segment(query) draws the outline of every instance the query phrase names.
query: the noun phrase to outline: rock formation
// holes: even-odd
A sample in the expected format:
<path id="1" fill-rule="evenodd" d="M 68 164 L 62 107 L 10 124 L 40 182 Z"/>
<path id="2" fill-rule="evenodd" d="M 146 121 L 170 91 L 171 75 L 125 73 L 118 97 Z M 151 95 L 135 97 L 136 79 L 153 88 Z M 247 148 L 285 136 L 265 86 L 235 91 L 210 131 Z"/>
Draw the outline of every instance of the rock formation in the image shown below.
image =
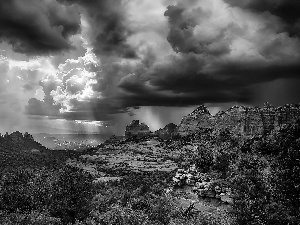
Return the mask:
<path id="1" fill-rule="evenodd" d="M 172 136 L 176 130 L 177 129 L 177 125 L 176 125 L 172 123 L 169 123 L 171 124 L 167 124 L 164 128 L 158 129 L 160 130 L 155 131 L 155 136 L 156 136 L 164 140 L 166 140 L 172 137 Z"/>
<path id="2" fill-rule="evenodd" d="M 191 113 L 184 117 L 178 127 L 177 132 L 180 136 L 186 136 L 199 130 L 199 128 L 212 128 L 210 127 L 214 125 L 214 118 L 206 107 L 207 106 L 201 105 Z"/>
<path id="3" fill-rule="evenodd" d="M 206 173 L 201 173 L 194 167 L 196 166 L 192 166 L 186 170 L 182 169 L 178 169 L 173 179 L 173 184 L 174 188 L 182 188 L 186 185 L 191 186 L 193 192 L 197 193 L 198 197 L 207 198 L 214 198 L 218 199 L 222 202 L 228 204 L 232 204 L 233 200 L 231 191 L 229 183 L 223 182 L 222 186 L 220 180 L 214 180 Z"/>
<path id="4" fill-rule="evenodd" d="M 184 117 L 178 127 L 177 134 L 181 136 L 186 136 L 196 132 L 202 128 L 211 128 L 217 130 L 221 130 L 228 129 L 232 133 L 238 135 L 250 136 L 267 134 L 274 130 L 279 130 L 283 125 L 294 123 L 298 119 L 300 119 L 300 104 L 288 104 L 277 108 L 267 103 L 265 103 L 263 108 L 256 107 L 234 106 L 224 112 L 219 112 L 213 117 L 205 106 L 200 106 L 190 114 Z"/>
<path id="5" fill-rule="evenodd" d="M 126 138 L 141 138 L 150 136 L 150 132 L 151 133 L 148 126 L 147 125 L 143 123 L 139 123 L 139 120 L 133 120 L 130 124 L 126 126 L 125 135 Z"/>

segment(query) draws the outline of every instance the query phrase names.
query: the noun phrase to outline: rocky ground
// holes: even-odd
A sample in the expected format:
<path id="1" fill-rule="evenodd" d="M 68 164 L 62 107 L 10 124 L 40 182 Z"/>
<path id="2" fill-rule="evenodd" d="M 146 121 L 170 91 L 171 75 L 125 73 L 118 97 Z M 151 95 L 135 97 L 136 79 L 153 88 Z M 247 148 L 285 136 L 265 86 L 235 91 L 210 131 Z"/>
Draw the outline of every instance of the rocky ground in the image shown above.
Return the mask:
<path id="1" fill-rule="evenodd" d="M 194 212 L 200 212 L 208 218 L 213 216 L 215 220 L 221 220 L 220 224 L 231 224 L 232 217 L 229 215 L 231 198 L 228 201 L 228 194 L 225 186 L 223 187 L 216 181 L 207 174 L 199 173 L 196 169 L 192 167 L 186 170 L 180 168 L 177 160 L 185 151 L 193 152 L 195 147 L 190 143 L 181 148 L 168 148 L 163 140 L 156 138 L 150 138 L 135 142 L 124 142 L 106 143 L 99 146 L 99 148 L 90 154 L 81 155 L 79 159 L 75 160 L 69 160 L 68 163 L 84 169 L 93 175 L 95 183 L 106 183 L 112 181 L 118 181 L 122 179 L 122 174 L 132 171 L 132 172 L 163 171 L 172 173 L 174 178 L 169 180 L 169 188 L 165 190 L 165 194 L 179 207 L 186 210 L 191 210 Z"/>

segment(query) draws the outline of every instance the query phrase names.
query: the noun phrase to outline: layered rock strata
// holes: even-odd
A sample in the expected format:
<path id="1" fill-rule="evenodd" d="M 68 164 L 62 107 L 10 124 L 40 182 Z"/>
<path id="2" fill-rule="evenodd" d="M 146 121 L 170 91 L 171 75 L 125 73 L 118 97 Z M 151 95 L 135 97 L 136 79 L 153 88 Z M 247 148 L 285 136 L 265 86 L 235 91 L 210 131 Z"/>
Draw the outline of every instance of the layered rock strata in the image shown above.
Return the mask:
<path id="1" fill-rule="evenodd" d="M 176 133 L 181 136 L 186 136 L 194 133 L 203 128 L 210 128 L 220 130 L 228 129 L 231 132 L 238 135 L 252 136 L 257 135 L 264 135 L 269 133 L 274 130 L 279 130 L 285 125 L 295 123 L 297 119 L 300 119 L 300 104 L 289 104 L 276 108 L 266 102 L 263 108 L 256 107 L 234 106 L 224 112 L 223 111 L 218 113 L 214 116 L 212 116 L 204 105 L 200 106 L 190 114 L 184 117 L 178 127 Z"/>

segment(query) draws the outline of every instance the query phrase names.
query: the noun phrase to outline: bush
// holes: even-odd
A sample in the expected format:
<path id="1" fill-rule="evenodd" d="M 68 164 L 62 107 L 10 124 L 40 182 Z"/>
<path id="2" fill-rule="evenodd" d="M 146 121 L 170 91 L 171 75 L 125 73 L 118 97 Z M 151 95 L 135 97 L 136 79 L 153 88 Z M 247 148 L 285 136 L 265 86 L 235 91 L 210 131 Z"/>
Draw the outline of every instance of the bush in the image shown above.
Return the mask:
<path id="1" fill-rule="evenodd" d="M 93 189 L 92 182 L 93 178 L 82 170 L 75 167 L 70 166 L 66 166 L 60 170 L 57 175 L 57 179 L 54 181 L 51 196 L 51 201 L 49 207 L 50 214 L 55 217 L 61 218 L 64 223 L 73 223 L 77 220 L 81 220 L 85 219 L 88 215 L 91 209 L 91 205 L 90 205 L 93 195 Z"/>
<path id="2" fill-rule="evenodd" d="M 270 204 L 271 200 L 270 188 L 269 187 L 267 181 L 261 172 L 266 166 L 264 161 L 260 157 L 249 154 L 244 154 L 246 155 L 242 155 L 240 160 L 237 164 L 237 174 L 232 180 L 232 185 L 234 192 L 234 202 L 233 207 L 234 213 L 237 219 L 238 224 L 265 224 L 267 219 L 266 214 L 268 214 L 267 209 L 267 205 Z"/>
<path id="3" fill-rule="evenodd" d="M 207 148 L 203 148 L 200 146 L 199 145 L 197 153 L 192 159 L 192 163 L 196 165 L 197 169 L 198 168 L 204 173 L 208 172 L 213 164 L 213 156 L 212 152 L 208 149 Z"/>
<path id="4" fill-rule="evenodd" d="M 97 211 L 92 212 L 91 216 L 86 222 L 87 225 L 97 224 L 106 225 L 144 225 L 149 225 L 153 223 L 149 223 L 147 215 L 142 211 L 137 210 L 135 211 L 129 208 L 125 207 L 121 207 L 117 205 L 113 207 L 108 211 L 104 213 L 101 213 Z"/>
<path id="5" fill-rule="evenodd" d="M 230 164 L 231 162 L 231 158 L 230 154 L 226 153 L 227 152 L 223 152 L 217 156 L 216 157 L 214 161 L 213 167 L 212 168 L 218 172 L 222 174 L 222 178 L 226 178 L 226 175 L 229 169 Z"/>
<path id="6" fill-rule="evenodd" d="M 49 181 L 50 175 L 42 171 L 35 171 L 22 169 L 18 169 L 15 171 L 4 174 L 1 178 L 0 185 L 0 210 L 4 210 L 11 213 L 18 211 L 23 212 L 30 212 L 30 211 L 40 209 L 46 205 L 49 200 L 49 191 L 51 186 Z"/>
<path id="7" fill-rule="evenodd" d="M 43 212 L 33 211 L 29 213 L 12 213 L 0 212 L 0 224 L 3 225 L 13 225 L 17 224 L 32 225 L 61 225 L 61 223 L 60 219 L 52 217 L 46 212 Z"/>

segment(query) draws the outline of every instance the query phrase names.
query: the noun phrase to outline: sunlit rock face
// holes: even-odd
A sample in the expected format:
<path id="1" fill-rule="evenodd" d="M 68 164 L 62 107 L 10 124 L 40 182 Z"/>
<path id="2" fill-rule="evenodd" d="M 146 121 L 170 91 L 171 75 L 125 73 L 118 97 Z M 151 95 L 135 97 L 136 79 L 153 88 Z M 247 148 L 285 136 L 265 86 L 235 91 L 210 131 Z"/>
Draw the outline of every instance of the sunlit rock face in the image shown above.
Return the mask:
<path id="1" fill-rule="evenodd" d="M 150 132 L 149 128 L 146 124 L 142 123 L 139 123 L 139 120 L 133 120 L 130 124 L 126 126 L 125 135 L 126 138 L 139 138 L 146 137 L 150 136 Z"/>
<path id="2" fill-rule="evenodd" d="M 160 130 L 155 131 L 155 136 L 156 136 L 164 140 L 166 140 L 172 137 L 177 128 L 177 125 L 176 125 L 172 123 L 169 123 L 171 124 L 167 124 L 164 128 L 158 129 Z"/>
<path id="3" fill-rule="evenodd" d="M 300 104 L 295 104 L 285 105 L 277 108 L 267 103 L 265 103 L 263 108 L 256 107 L 234 106 L 227 110 L 218 113 L 214 116 L 211 115 L 205 106 L 200 106 L 190 114 L 184 117 L 178 127 L 177 132 L 181 137 L 195 133 L 202 128 L 210 128 L 218 131 L 228 129 L 233 134 L 246 136 L 263 135 L 269 134 L 272 130 L 278 130 L 282 127 L 287 124 L 295 123 L 297 119 L 300 119 Z"/>

